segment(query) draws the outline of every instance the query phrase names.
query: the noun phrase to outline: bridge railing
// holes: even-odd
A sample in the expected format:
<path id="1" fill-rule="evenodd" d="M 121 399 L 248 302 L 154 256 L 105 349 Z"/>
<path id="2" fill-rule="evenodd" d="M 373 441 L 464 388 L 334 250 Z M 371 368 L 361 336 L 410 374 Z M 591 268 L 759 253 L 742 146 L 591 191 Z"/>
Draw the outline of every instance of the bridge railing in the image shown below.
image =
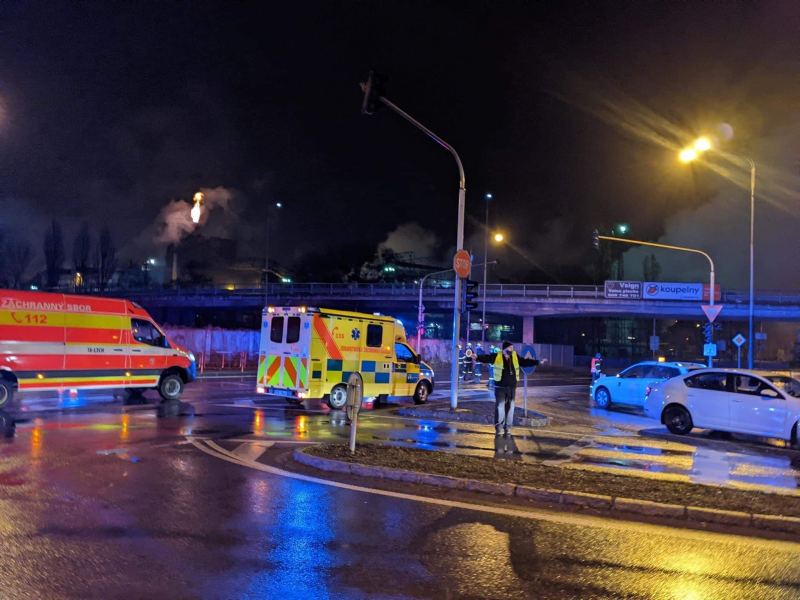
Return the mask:
<path id="1" fill-rule="evenodd" d="M 420 287 L 416 284 L 388 283 L 288 283 L 284 284 L 269 284 L 269 298 L 276 300 L 295 297 L 367 297 L 371 298 L 390 297 L 418 297 Z M 583 285 L 516 284 L 487 284 L 486 297 L 495 300 L 502 298 L 513 299 L 543 297 L 553 298 L 600 299 L 604 297 L 603 286 Z M 157 286 L 144 289 L 123 289 L 107 290 L 107 294 L 133 298 L 152 295 L 165 296 L 171 295 L 180 296 L 208 295 L 223 296 L 264 296 L 264 285 L 218 284 L 195 286 Z M 755 303 L 762 304 L 795 305 L 800 304 L 800 292 L 768 291 L 756 291 Z M 450 282 L 439 282 L 424 288 L 423 293 L 424 298 L 452 296 L 453 292 Z M 723 290 L 720 303 L 747 304 L 750 296 L 746 290 Z M 478 287 L 478 298 L 483 295 L 482 285 Z"/>

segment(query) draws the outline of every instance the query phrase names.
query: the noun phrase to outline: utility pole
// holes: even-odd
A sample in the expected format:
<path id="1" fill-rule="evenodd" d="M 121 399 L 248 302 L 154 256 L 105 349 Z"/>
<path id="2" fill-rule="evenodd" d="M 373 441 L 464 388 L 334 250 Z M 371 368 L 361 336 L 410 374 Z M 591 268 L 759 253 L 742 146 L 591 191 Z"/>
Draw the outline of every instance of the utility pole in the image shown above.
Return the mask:
<path id="1" fill-rule="evenodd" d="M 374 114 L 382 104 L 390 108 L 413 125 L 419 129 L 451 153 L 455 160 L 459 171 L 459 184 L 456 252 L 463 250 L 465 210 L 465 173 L 461 159 L 454 148 L 415 119 L 391 102 L 385 97 L 384 80 L 378 72 L 371 71 L 367 82 L 360 85 L 364 95 L 362 106 L 362 113 L 368 115 Z M 453 325 L 453 337 L 451 357 L 451 391 L 450 402 L 451 410 L 456 410 L 458 399 L 458 344 L 460 329 L 460 318 L 459 303 L 462 282 L 460 278 L 456 276 L 454 290 Z"/>

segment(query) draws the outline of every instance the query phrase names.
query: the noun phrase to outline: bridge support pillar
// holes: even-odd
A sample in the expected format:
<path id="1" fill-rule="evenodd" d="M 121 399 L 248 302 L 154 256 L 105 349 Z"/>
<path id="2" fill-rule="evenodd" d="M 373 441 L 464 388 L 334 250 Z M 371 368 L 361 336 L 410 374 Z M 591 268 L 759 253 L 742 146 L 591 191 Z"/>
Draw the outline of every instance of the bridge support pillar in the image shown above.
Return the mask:
<path id="1" fill-rule="evenodd" d="M 535 336 L 535 325 L 533 316 L 523 316 L 523 333 L 522 340 L 524 344 L 533 344 Z"/>

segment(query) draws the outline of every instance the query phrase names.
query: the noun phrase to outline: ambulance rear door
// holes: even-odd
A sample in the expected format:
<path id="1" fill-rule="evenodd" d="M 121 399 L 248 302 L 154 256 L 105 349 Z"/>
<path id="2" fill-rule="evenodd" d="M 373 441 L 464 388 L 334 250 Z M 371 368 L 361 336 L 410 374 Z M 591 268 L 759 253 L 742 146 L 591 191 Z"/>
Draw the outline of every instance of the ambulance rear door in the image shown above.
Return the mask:
<path id="1" fill-rule="evenodd" d="M 290 308 L 276 309 L 271 313 L 267 313 L 262 327 L 262 337 L 259 361 L 259 386 L 265 387 L 267 393 L 289 397 L 302 398 L 307 394 L 309 377 L 308 373 L 312 326 L 312 315 L 306 313 L 304 309 Z"/>

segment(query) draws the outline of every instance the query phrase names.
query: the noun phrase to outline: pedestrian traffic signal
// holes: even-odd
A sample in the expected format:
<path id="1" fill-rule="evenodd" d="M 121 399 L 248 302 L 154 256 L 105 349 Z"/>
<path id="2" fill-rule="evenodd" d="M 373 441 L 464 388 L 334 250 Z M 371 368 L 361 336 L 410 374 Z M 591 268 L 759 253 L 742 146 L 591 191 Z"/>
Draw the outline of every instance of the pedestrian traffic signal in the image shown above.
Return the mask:
<path id="1" fill-rule="evenodd" d="M 713 332 L 713 323 L 705 323 L 703 327 L 703 331 L 705 339 L 705 343 L 708 344 L 712 343 L 713 339 L 712 340 Z"/>
<path id="2" fill-rule="evenodd" d="M 473 280 L 464 280 L 461 291 L 461 305 L 460 309 L 462 313 L 477 309 L 477 303 L 475 300 L 477 297 L 477 290 L 478 282 Z"/>
<path id="3" fill-rule="evenodd" d="M 385 95 L 385 90 L 384 86 L 386 82 L 386 78 L 376 71 L 370 71 L 368 79 L 366 83 L 361 82 L 361 88 L 364 93 L 361 112 L 366 115 L 373 115 L 382 105 L 380 97 Z"/>
<path id="4" fill-rule="evenodd" d="M 596 228 L 593 232 L 593 248 L 597 250 L 599 250 L 599 241 L 600 243 L 599 236 L 599 232 Z"/>

